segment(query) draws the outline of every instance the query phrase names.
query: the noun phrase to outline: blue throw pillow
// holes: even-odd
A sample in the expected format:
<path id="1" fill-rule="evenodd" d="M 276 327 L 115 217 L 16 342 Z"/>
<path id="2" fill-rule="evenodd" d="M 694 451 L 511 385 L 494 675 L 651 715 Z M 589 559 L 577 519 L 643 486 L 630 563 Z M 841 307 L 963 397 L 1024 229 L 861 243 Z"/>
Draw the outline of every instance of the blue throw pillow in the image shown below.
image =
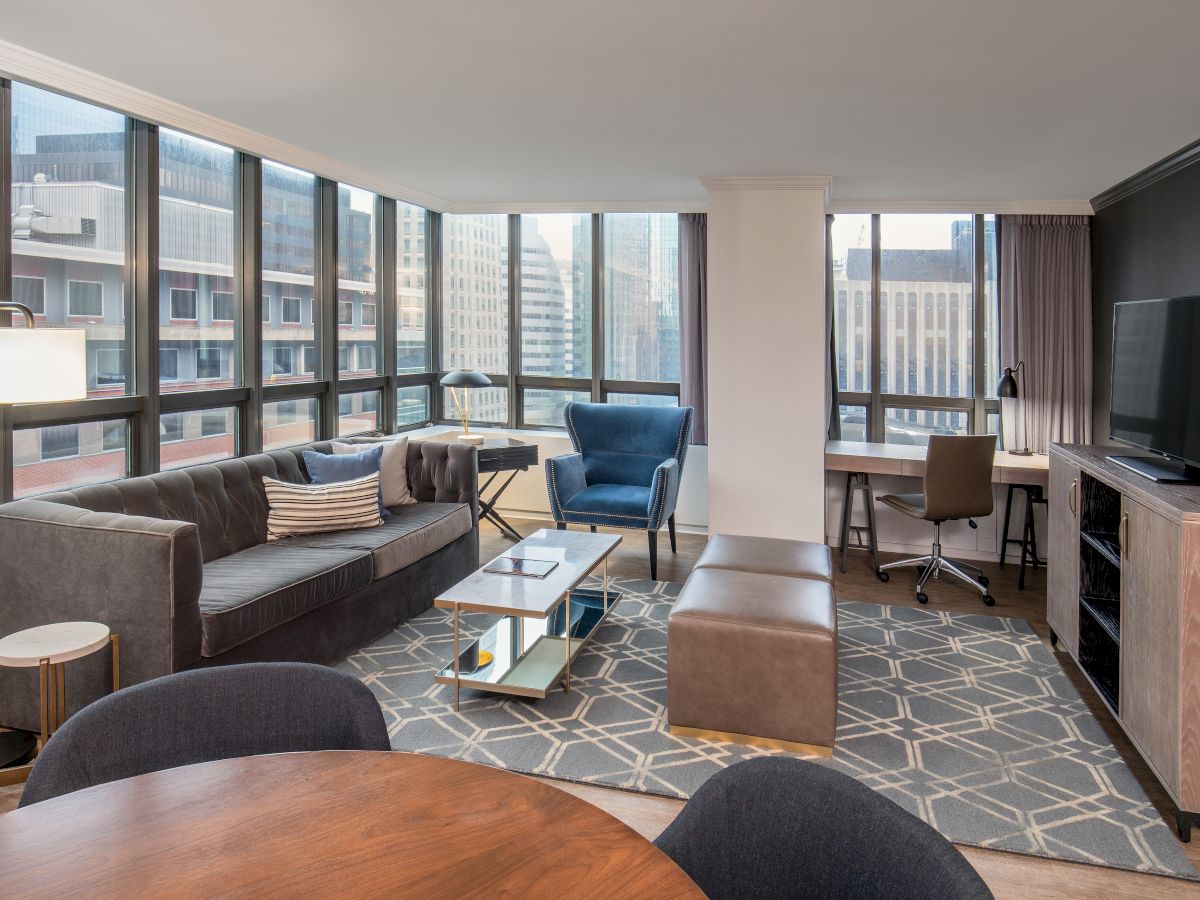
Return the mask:
<path id="1" fill-rule="evenodd" d="M 312 484 L 330 484 L 347 481 L 380 472 L 383 450 L 382 446 L 377 446 L 360 453 L 342 455 L 326 454 L 308 450 L 303 451 L 303 458 Z M 387 517 L 391 515 L 379 498 L 380 517 Z"/>

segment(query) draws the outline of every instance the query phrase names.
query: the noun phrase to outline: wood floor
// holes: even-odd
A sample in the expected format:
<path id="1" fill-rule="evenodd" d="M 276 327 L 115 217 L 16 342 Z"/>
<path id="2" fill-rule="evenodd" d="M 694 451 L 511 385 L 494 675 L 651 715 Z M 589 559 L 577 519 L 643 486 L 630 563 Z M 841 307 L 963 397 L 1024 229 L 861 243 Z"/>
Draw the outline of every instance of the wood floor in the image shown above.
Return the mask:
<path id="1" fill-rule="evenodd" d="M 999 899 L 1044 900 L 1051 898 L 1109 897 L 1124 900 L 1157 900 L 1161 898 L 1200 897 L 1200 887 L 1182 881 L 1103 868 L 965 847 L 961 848 Z M 957 612 L 1000 615 L 1027 619 L 1048 644 L 1048 630 L 1045 620 L 1045 572 L 1030 572 L 1024 592 L 1016 590 L 1016 567 L 984 564 L 997 603 L 993 609 L 985 608 L 974 593 L 949 581 L 938 582 L 930 589 L 931 607 Z M 576 795 L 613 814 L 646 837 L 654 838 L 670 823 L 682 807 L 682 802 L 612 789 L 548 780 L 550 784 Z M 838 598 L 917 606 L 912 590 L 913 577 L 897 572 L 887 585 L 877 582 L 864 554 L 852 554 L 847 573 L 834 572 Z M 1065 670 L 1168 823 L 1173 823 L 1173 812 L 1167 797 L 1068 656 L 1058 654 Z M 684 582 L 705 543 L 706 537 L 680 533 L 678 554 L 671 554 L 664 535 L 660 541 L 659 580 Z M 634 532 L 618 532 L 626 538 L 610 560 L 610 575 L 637 578 L 649 578 L 645 536 Z M 512 545 L 486 523 L 481 533 L 481 557 L 488 560 Z M 21 788 L 0 788 L 0 813 L 16 807 Z M 1200 839 L 1182 846 L 1194 865 L 1200 868 Z M 552 523 L 516 520 L 512 523 L 525 535 L 537 527 L 553 527 Z M 864 823 L 864 840 L 886 840 L 886 835 L 872 833 L 870 823 Z"/>
<path id="2" fill-rule="evenodd" d="M 1134 900 L 1191 897 L 1200 898 L 1200 887 L 1180 880 L 962 846 L 962 850 L 999 899 L 1046 900 L 1053 898 L 1107 897 Z M 985 608 L 976 592 L 943 579 L 929 587 L 930 608 L 1026 619 L 1050 647 L 1045 614 L 1045 570 L 1028 571 L 1025 591 L 1017 590 L 1017 566 L 982 563 L 997 605 Z M 576 795 L 613 814 L 650 839 L 658 836 L 684 805 L 678 801 L 607 788 L 548 780 L 551 784 Z M 835 588 L 839 599 L 919 606 L 914 594 L 915 575 L 895 571 L 888 584 L 879 583 L 865 553 L 852 551 L 845 574 L 835 569 Z M 1055 652 L 1064 669 L 1171 828 L 1174 808 L 1140 757 L 1068 656 Z M 658 579 L 682 583 L 690 572 L 706 542 L 706 536 L 679 533 L 677 554 L 671 555 L 664 535 L 660 540 Z M 634 578 L 649 578 L 645 535 L 634 532 L 614 531 L 625 539 L 610 560 L 610 575 Z M 494 529 L 486 525 L 481 533 L 481 559 L 490 559 L 512 545 Z M 1200 870 L 1200 839 L 1182 846 L 1193 864 Z M 538 527 L 554 527 L 551 522 L 513 521 L 523 535 Z M 864 825 L 866 840 L 887 839 L 870 833 L 870 825 Z"/>

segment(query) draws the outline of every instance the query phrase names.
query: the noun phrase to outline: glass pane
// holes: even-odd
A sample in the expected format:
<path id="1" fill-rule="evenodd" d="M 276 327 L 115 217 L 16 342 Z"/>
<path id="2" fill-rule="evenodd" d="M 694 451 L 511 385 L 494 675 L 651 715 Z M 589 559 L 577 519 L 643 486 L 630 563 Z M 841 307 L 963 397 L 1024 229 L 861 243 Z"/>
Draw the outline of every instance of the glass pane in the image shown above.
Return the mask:
<path id="1" fill-rule="evenodd" d="M 605 215 L 603 219 L 605 256 L 605 378 L 618 380 L 678 382 L 680 369 L 678 272 L 678 215 L 672 214 L 617 213 Z"/>
<path id="2" fill-rule="evenodd" d="M 401 387 L 397 388 L 397 427 L 429 423 L 431 417 L 429 408 L 430 402 L 430 388 L 426 385 Z"/>
<path id="3" fill-rule="evenodd" d="M 13 435 L 14 457 L 14 497 L 21 497 L 126 477 L 129 470 L 129 445 L 128 420 L 121 419 L 16 430 Z"/>
<path id="4" fill-rule="evenodd" d="M 886 443 L 917 445 L 927 445 L 930 434 L 943 434 L 948 435 L 968 433 L 968 413 L 964 411 L 888 408 L 885 411 L 885 439 Z"/>
<path id="5" fill-rule="evenodd" d="M 338 185 L 338 268 L 339 272 L 337 308 L 339 358 L 339 376 L 346 379 L 377 374 L 377 310 L 375 260 L 375 193 L 344 185 Z M 344 368 L 340 364 L 343 360 L 347 363 Z"/>
<path id="6" fill-rule="evenodd" d="M 985 372 L 985 396 L 995 398 L 1001 370 L 999 365 L 1000 349 L 998 262 L 998 253 L 996 215 L 984 215 L 984 282 L 986 310 L 984 324 Z"/>
<path id="7" fill-rule="evenodd" d="M 591 377 L 592 243 L 590 214 L 568 214 L 521 215 L 521 370 L 523 374 L 568 377 Z"/>
<path id="8" fill-rule="evenodd" d="M 678 407 L 678 401 L 676 396 L 644 394 L 624 393 L 608 393 L 607 402 L 613 404 L 658 407 Z"/>
<path id="9" fill-rule="evenodd" d="M 507 387 L 487 387 L 460 391 L 460 402 L 464 394 L 469 393 L 469 410 L 471 423 L 506 424 L 508 419 L 508 402 Z M 453 422 L 458 422 L 456 410 L 448 388 L 443 390 L 443 411 L 446 419 Z"/>
<path id="10" fill-rule="evenodd" d="M 160 418 L 160 448 L 161 468 L 166 470 L 233 457 L 236 453 L 236 407 L 223 407 L 203 410 L 162 414 Z"/>
<path id="11" fill-rule="evenodd" d="M 486 373 L 507 374 L 508 367 L 507 217 L 502 214 L 443 215 L 443 271 L 442 364 L 445 369 L 472 368 Z"/>
<path id="12" fill-rule="evenodd" d="M 586 402 L 590 400 L 590 392 L 534 389 L 527 389 L 523 391 L 524 424 L 544 426 L 564 426 L 563 410 L 568 402 Z"/>
<path id="13" fill-rule="evenodd" d="M 995 412 L 986 412 L 987 429 L 986 433 L 997 435 L 996 450 L 1003 450 L 1003 441 L 1001 433 L 1000 420 L 1000 414 Z"/>
<path id="14" fill-rule="evenodd" d="M 318 403 L 314 397 L 304 399 L 264 403 L 262 421 L 264 450 L 272 450 L 308 442 L 315 440 Z"/>
<path id="15" fill-rule="evenodd" d="M 402 374 L 429 371 L 430 363 L 426 326 L 428 299 L 426 259 L 426 244 L 428 213 L 424 208 L 397 201 L 396 293 L 397 298 L 397 373 Z"/>
<path id="16" fill-rule="evenodd" d="M 871 252 L 871 215 L 835 215 L 831 232 L 831 247 L 835 340 L 839 386 L 842 391 L 871 391 L 871 293 L 872 289 Z M 886 362 L 882 383 L 884 391 L 888 390 Z"/>
<path id="17" fill-rule="evenodd" d="M 14 81 L 11 91 L 12 107 L 12 298 L 31 307 L 41 327 L 77 327 L 86 330 L 88 393 L 91 397 L 126 394 L 125 220 L 126 117 Z M 23 318 L 14 315 L 12 325 L 23 328 Z"/>
<path id="18" fill-rule="evenodd" d="M 839 405 L 839 411 L 841 434 L 841 439 L 847 441 L 866 441 L 867 409 L 865 405 Z"/>
<path id="19" fill-rule="evenodd" d="M 178 367 L 172 374 L 159 373 L 163 392 L 230 386 L 240 381 L 234 344 L 235 322 L 213 314 L 229 314 L 228 298 L 236 295 L 233 265 L 235 250 L 235 152 L 230 148 L 162 128 L 159 133 L 160 173 L 160 349 L 177 351 Z"/>
<path id="20" fill-rule="evenodd" d="M 900 214 L 880 216 L 881 264 L 881 384 L 884 392 L 936 396 L 972 397 L 974 246 L 973 216 L 950 214 Z"/>
<path id="21" fill-rule="evenodd" d="M 264 160 L 262 168 L 263 338 L 263 381 L 268 384 L 315 380 L 316 358 L 314 327 L 314 289 L 315 243 L 314 202 L 316 180 L 314 175 Z"/>
<path id="22" fill-rule="evenodd" d="M 338 435 L 343 436 L 380 430 L 380 391 L 367 391 L 343 394 L 338 397 L 339 408 Z"/>

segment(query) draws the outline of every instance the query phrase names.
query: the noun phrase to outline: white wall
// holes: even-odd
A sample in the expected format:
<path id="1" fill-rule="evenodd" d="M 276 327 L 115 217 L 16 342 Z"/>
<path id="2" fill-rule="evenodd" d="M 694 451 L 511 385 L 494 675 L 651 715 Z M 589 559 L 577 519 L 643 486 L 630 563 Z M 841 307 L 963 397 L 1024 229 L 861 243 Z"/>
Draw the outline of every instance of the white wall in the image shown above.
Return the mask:
<path id="1" fill-rule="evenodd" d="M 722 178 L 702 180 L 708 189 L 709 497 L 711 531 L 823 541 L 825 510 L 824 450 L 826 413 L 825 252 L 825 212 L 829 178 Z"/>
<path id="2" fill-rule="evenodd" d="M 539 448 L 539 465 L 517 475 L 502 497 L 502 502 L 498 508 L 504 518 L 549 518 L 549 505 L 545 476 L 544 461 L 549 457 L 573 452 L 571 442 L 565 433 L 531 430 L 513 430 L 472 426 L 472 433 L 508 435 L 537 444 Z M 693 446 L 688 449 L 676 510 L 676 522 L 679 530 L 705 532 L 708 524 L 708 447 Z M 411 436 L 461 430 L 444 425 L 408 432 Z M 488 476 L 481 475 L 481 486 Z M 493 485 L 493 489 L 501 483 L 498 479 Z M 508 472 L 499 477 L 508 478 Z"/>

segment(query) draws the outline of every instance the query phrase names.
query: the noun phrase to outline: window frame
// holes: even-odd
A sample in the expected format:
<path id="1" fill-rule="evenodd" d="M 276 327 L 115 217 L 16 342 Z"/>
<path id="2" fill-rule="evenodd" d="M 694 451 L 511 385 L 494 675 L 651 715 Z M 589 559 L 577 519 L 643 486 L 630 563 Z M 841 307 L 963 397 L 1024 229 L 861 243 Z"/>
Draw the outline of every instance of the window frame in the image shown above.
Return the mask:
<path id="1" fill-rule="evenodd" d="M 85 279 L 67 279 L 67 313 L 68 319 L 104 319 L 105 300 L 104 282 Z M 100 309 L 98 313 L 75 312 L 72 307 L 73 303 L 72 288 L 76 285 L 94 285 L 99 288 Z M 44 297 L 43 299 L 43 311 L 44 309 Z"/>
<path id="2" fill-rule="evenodd" d="M 173 322 L 197 322 L 199 310 L 198 297 L 199 293 L 198 289 L 170 287 L 168 296 L 169 310 L 169 319 Z M 191 294 L 191 316 L 180 316 L 176 314 L 176 295 Z"/>
<path id="3" fill-rule="evenodd" d="M 967 413 L 967 434 L 987 434 L 988 414 L 1000 412 L 999 399 L 987 396 L 986 371 L 987 348 L 985 338 L 987 312 L 986 289 L 985 222 L 990 213 L 969 213 L 973 221 L 973 295 L 972 352 L 973 396 L 952 397 L 910 393 L 886 393 L 881 390 L 882 379 L 881 257 L 880 220 L 885 213 L 871 213 L 871 278 L 870 301 L 871 343 L 870 349 L 869 391 L 838 391 L 837 404 L 841 406 L 862 406 L 866 408 L 866 442 L 886 442 L 886 416 L 889 409 Z M 833 253 L 828 253 L 826 279 L 830 321 L 834 321 L 834 292 Z M 835 215 L 827 215 L 827 241 Z M 992 302 L 999 303 L 999 269 L 996 275 L 997 290 Z M 1000 235 L 997 215 L 996 252 L 998 258 Z M 999 342 L 997 334 L 995 342 L 998 354 Z"/>

